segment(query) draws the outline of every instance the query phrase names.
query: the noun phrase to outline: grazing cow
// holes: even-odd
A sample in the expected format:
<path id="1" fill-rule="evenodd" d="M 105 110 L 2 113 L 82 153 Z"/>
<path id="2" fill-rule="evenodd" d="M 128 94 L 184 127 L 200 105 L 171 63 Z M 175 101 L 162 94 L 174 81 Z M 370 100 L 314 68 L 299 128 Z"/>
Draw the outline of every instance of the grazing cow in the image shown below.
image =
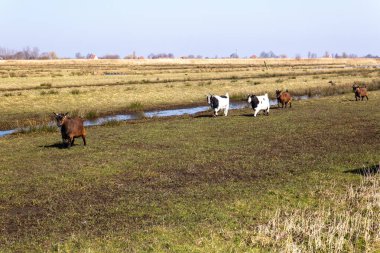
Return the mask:
<path id="1" fill-rule="evenodd" d="M 61 128 L 61 132 L 63 144 L 66 144 L 68 148 L 74 144 L 74 140 L 78 137 L 82 137 L 84 145 L 86 145 L 86 131 L 83 125 L 83 119 L 78 117 L 75 118 L 71 118 L 66 115 L 69 113 L 62 114 L 64 113 L 54 113 L 57 124 L 57 126 Z"/>
<path id="2" fill-rule="evenodd" d="M 283 109 L 285 104 L 285 109 L 289 103 L 289 107 L 291 108 L 292 102 L 292 98 L 290 94 L 287 89 L 285 92 L 279 91 L 281 90 L 276 90 L 276 96 L 278 104 L 278 107 L 280 107 L 280 102 L 282 105 L 282 107 Z"/>
<path id="3" fill-rule="evenodd" d="M 269 101 L 268 94 L 267 94 L 260 96 L 252 95 L 248 95 L 248 97 L 247 102 L 251 104 L 252 108 L 254 111 L 254 116 L 255 118 L 260 110 L 264 110 L 267 112 L 263 112 L 267 115 L 269 115 L 269 111 L 270 107 Z"/>
<path id="4" fill-rule="evenodd" d="M 366 86 L 362 87 L 358 87 L 360 86 L 356 84 L 355 83 L 352 87 L 355 94 L 355 98 L 357 102 L 359 97 L 363 102 L 364 97 L 366 97 L 368 101 L 368 95 Z"/>
<path id="5" fill-rule="evenodd" d="M 207 95 L 207 101 L 214 113 L 214 116 L 217 116 L 219 110 L 223 110 L 224 112 L 224 116 L 227 116 L 229 108 L 229 95 L 227 92 L 225 96 L 210 95 L 212 94 Z"/>

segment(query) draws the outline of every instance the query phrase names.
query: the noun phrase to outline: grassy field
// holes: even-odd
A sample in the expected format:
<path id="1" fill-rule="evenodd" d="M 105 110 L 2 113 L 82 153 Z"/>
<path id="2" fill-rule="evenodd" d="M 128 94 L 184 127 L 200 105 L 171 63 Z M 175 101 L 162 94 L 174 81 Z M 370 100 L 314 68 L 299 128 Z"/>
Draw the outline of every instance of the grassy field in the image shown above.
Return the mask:
<path id="1" fill-rule="evenodd" d="M 238 100 L 250 93 L 261 94 L 267 92 L 273 97 L 276 89 L 288 89 L 292 94 L 327 95 L 349 93 L 354 82 L 366 83 L 370 89 L 380 89 L 380 61 L 373 59 L 326 59 L 304 60 L 275 59 L 201 60 L 101 60 L 97 61 L 81 60 L 35 61 L 0 61 L 0 129 L 4 130 L 49 121 L 53 111 L 68 112 L 85 117 L 89 115 L 102 115 L 136 110 L 134 105 L 139 104 L 138 109 L 152 109 L 205 104 L 205 95 L 209 93 L 222 94 L 229 92 L 232 99 Z M 333 87 L 330 82 L 335 82 Z"/>
<path id="2" fill-rule="evenodd" d="M 320 231 L 343 231 L 324 210 L 341 210 L 346 217 L 359 212 L 364 216 L 351 226 L 354 236 L 341 236 L 342 251 L 380 250 L 380 229 L 377 222 L 380 205 L 378 193 L 379 176 L 373 176 L 374 184 L 372 191 L 361 190 L 363 176 L 359 173 L 362 168 L 374 168 L 380 162 L 380 109 L 380 91 L 372 91 L 369 101 L 355 102 L 351 94 L 295 102 L 291 110 L 272 109 L 270 116 L 253 117 L 250 109 L 232 111 L 228 117 L 211 118 L 209 112 L 193 117 L 187 116 L 162 119 L 151 119 L 89 128 L 86 148 L 79 139 L 71 149 L 61 149 L 59 133 L 36 133 L 12 135 L 0 139 L 0 252 L 28 252 L 39 251 L 66 252 L 252 252 L 300 249 L 307 248 L 308 239 L 305 231 L 293 229 L 286 232 L 292 237 L 275 237 L 290 228 L 279 221 L 289 221 L 295 224 L 314 224 L 298 222 L 304 217 L 326 217 Z M 324 251 L 339 250 L 327 237 L 321 237 L 320 243 L 328 246 Z M 365 197 L 371 212 L 352 204 Z M 372 221 L 371 226 L 360 226 L 362 221 Z M 365 196 L 352 194 L 358 191 L 368 192 Z M 301 215 L 316 212 L 319 216 Z M 291 219 L 289 213 L 300 214 Z"/>

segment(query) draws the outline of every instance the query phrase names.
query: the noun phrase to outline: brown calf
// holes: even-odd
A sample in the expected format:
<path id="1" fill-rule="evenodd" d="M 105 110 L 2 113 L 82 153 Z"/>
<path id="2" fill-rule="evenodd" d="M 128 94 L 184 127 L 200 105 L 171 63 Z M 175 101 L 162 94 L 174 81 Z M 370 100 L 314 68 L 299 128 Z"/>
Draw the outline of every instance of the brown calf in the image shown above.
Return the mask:
<path id="1" fill-rule="evenodd" d="M 63 143 L 67 145 L 68 148 L 74 144 L 74 140 L 78 137 L 82 137 L 84 145 L 86 145 L 86 141 L 85 139 L 86 135 L 86 131 L 83 125 L 83 119 L 79 118 L 80 117 L 72 118 L 68 117 L 67 114 L 69 113 L 63 114 L 62 113 L 58 114 L 54 113 L 56 121 L 57 121 L 57 126 L 61 128 L 61 132 L 62 138 Z"/>
<path id="2" fill-rule="evenodd" d="M 285 104 L 285 109 L 289 103 L 289 107 L 291 108 L 292 100 L 292 98 L 290 94 L 287 90 L 285 92 L 279 91 L 281 90 L 276 90 L 276 96 L 278 103 L 278 107 L 280 107 L 280 102 L 282 105 L 282 107 L 283 109 Z"/>
<path id="3" fill-rule="evenodd" d="M 355 83 L 352 87 L 355 94 L 355 97 L 356 101 L 361 98 L 362 102 L 365 96 L 366 97 L 368 101 L 368 95 L 366 86 L 362 87 L 358 87 L 360 86 L 356 84 Z"/>

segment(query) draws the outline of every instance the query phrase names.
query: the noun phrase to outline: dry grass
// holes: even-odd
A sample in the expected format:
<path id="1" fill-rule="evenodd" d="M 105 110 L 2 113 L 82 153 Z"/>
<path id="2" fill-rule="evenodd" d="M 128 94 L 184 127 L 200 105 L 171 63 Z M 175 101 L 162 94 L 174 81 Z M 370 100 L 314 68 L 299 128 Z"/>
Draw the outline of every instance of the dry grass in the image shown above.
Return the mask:
<path id="1" fill-rule="evenodd" d="M 373 249 L 374 245 L 379 245 L 380 241 L 380 195 L 379 191 L 380 183 L 380 174 L 366 175 L 362 180 L 359 186 L 349 186 L 343 194 L 339 194 L 333 189 L 326 190 L 325 197 L 317 208 L 291 209 L 281 209 L 277 210 L 272 219 L 267 223 L 257 227 L 256 235 L 251 239 L 259 246 L 278 250 L 282 252 L 369 252 Z"/>
<path id="2" fill-rule="evenodd" d="M 337 88 L 331 89 L 329 81 L 333 81 L 339 90 L 336 94 L 351 92 L 351 87 L 353 82 L 368 83 L 380 79 L 379 61 L 372 59 L 320 59 L 312 60 L 266 59 L 268 70 L 264 65 L 264 59 L 250 59 L 182 60 L 101 60 L 97 61 L 79 60 L 37 61 L 3 61 L 0 65 L 0 72 L 4 78 L 0 78 L 0 109 L 1 113 L 0 128 L 3 129 L 15 126 L 17 121 L 21 122 L 28 118 L 39 119 L 44 118 L 53 111 L 81 111 L 84 116 L 90 111 L 98 111 L 100 115 L 124 111 L 128 111 L 130 103 L 139 103 L 144 105 L 144 109 L 152 109 L 204 103 L 204 95 L 209 93 L 224 94 L 229 91 L 231 97 L 238 98 L 249 93 L 261 94 L 266 92 L 273 96 L 276 89 L 286 89 L 295 94 L 317 93 L 327 88 L 333 95 Z M 54 88 L 54 92 L 40 91 L 43 89 Z M 20 91 L 21 96 L 10 96 Z"/>

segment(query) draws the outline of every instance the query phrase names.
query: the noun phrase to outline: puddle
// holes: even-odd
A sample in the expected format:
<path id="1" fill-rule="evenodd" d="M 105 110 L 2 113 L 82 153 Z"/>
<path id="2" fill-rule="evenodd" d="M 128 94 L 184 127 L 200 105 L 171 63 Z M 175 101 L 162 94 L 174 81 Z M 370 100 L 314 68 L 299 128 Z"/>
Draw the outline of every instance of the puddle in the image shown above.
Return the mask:
<path id="1" fill-rule="evenodd" d="M 14 129 L 10 130 L 0 131 L 0 137 L 3 137 L 10 134 L 17 132 L 17 129 Z"/>
<path id="2" fill-rule="evenodd" d="M 193 115 L 202 112 L 207 111 L 211 108 L 208 106 L 196 106 L 198 107 L 183 108 L 167 110 L 162 110 L 142 112 L 135 113 L 114 115 L 102 117 L 92 120 L 86 120 L 84 123 L 85 126 L 94 126 L 101 125 L 107 122 L 112 121 L 126 121 L 146 118 L 161 117 L 179 116 L 186 115 Z M 230 109 L 241 109 L 246 108 L 251 106 L 246 102 L 243 101 L 239 102 L 230 102 Z M 0 138 L 10 134 L 20 131 L 20 129 L 13 129 L 11 130 L 0 131 Z M 302 96 L 293 96 L 293 100 L 302 100 L 311 99 L 306 95 Z M 277 106 L 277 99 L 270 99 L 270 106 Z"/>

